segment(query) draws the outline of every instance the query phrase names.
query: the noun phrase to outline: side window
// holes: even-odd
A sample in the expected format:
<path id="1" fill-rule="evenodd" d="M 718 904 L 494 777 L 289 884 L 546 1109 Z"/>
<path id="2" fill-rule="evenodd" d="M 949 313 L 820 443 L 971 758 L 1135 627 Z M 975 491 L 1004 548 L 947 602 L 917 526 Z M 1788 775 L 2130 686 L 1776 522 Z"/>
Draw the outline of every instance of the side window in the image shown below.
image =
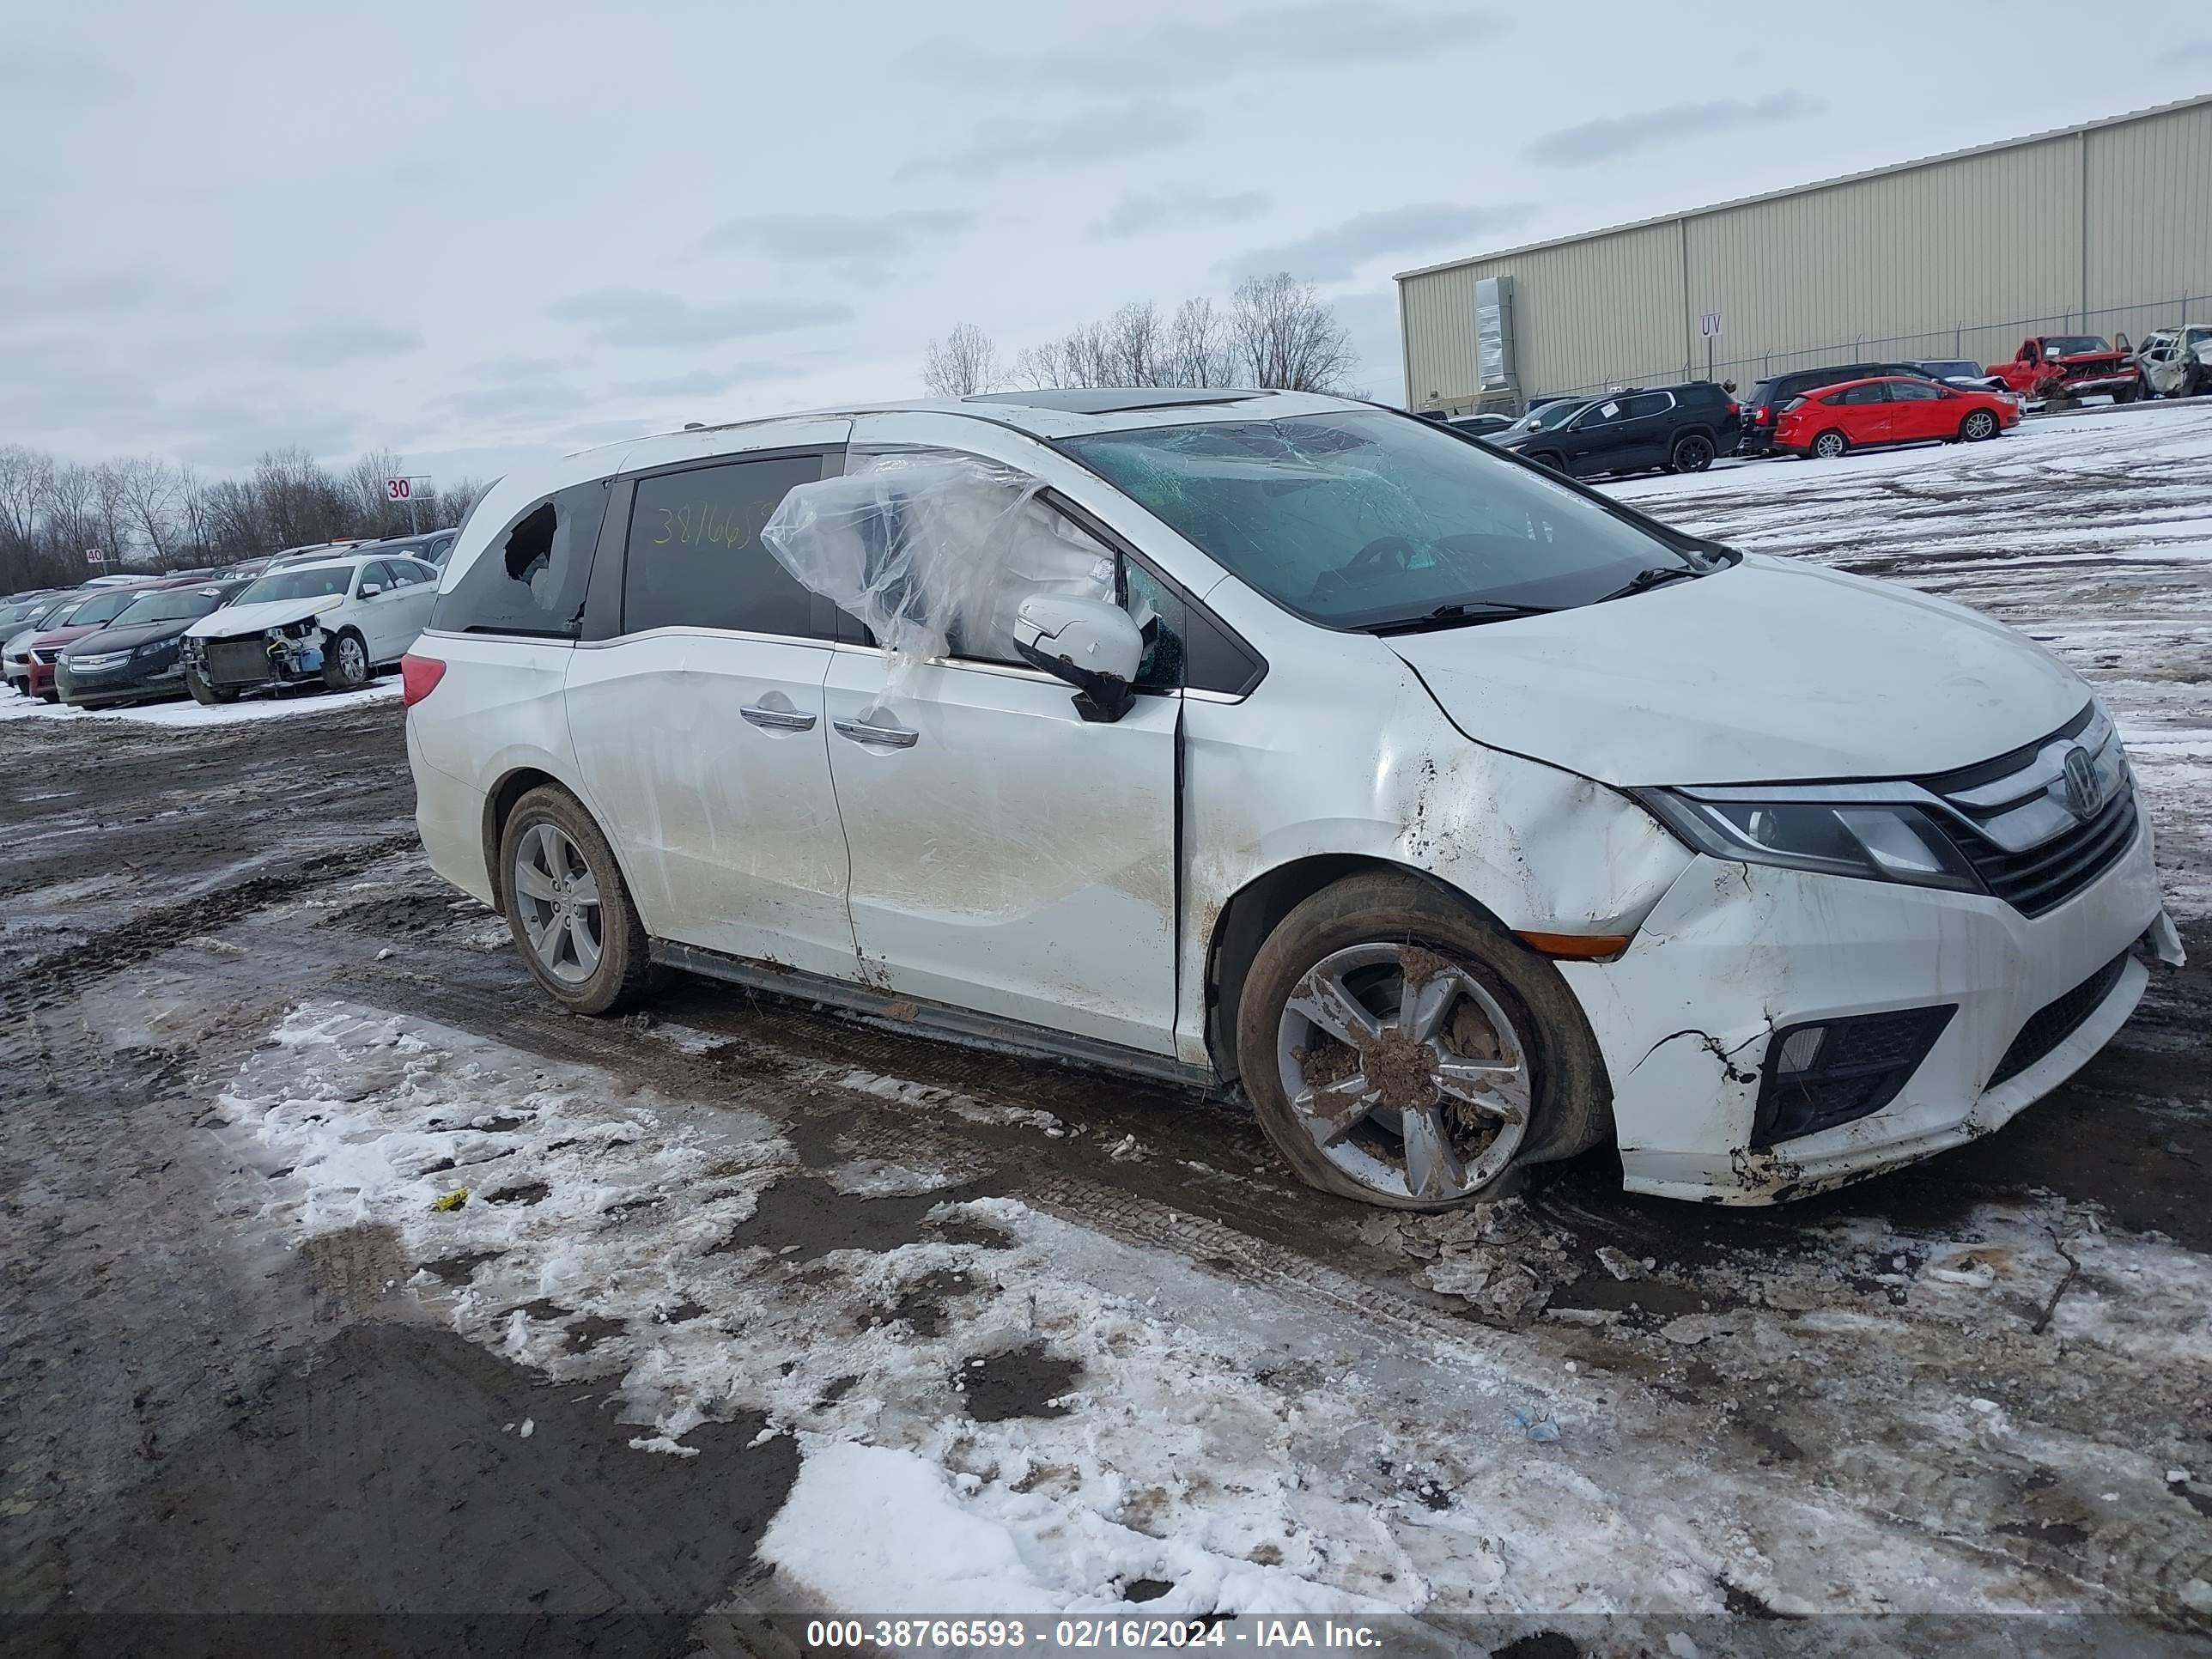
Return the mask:
<path id="1" fill-rule="evenodd" d="M 388 591 L 393 585 L 389 568 L 384 562 L 376 561 L 360 567 L 356 590 L 356 594 L 364 595 L 372 586 L 381 591 Z"/>
<path id="2" fill-rule="evenodd" d="M 1883 390 L 1881 383 L 1874 382 L 1847 388 L 1827 399 L 1829 403 L 1839 405 L 1861 405 L 1884 402 Z"/>
<path id="3" fill-rule="evenodd" d="M 1652 417 L 1663 415 L 1674 406 L 1674 400 L 1671 394 L 1661 392 L 1643 394 L 1622 399 L 1620 419 L 1627 420 Z"/>
<path id="4" fill-rule="evenodd" d="M 1609 401 L 1589 407 L 1571 422 L 1573 429 L 1586 430 L 1611 423 L 1622 416 L 1623 404 L 1618 401 Z"/>
<path id="5" fill-rule="evenodd" d="M 1139 565 L 1122 561 L 1123 605 L 1139 625 L 1146 643 L 1134 684 L 1139 690 L 1170 690 L 1185 684 L 1185 654 L 1186 611 L 1182 600 Z"/>
<path id="6" fill-rule="evenodd" d="M 419 584 L 428 579 L 426 568 L 411 559 L 398 559 L 389 562 L 388 567 L 394 585 L 403 586 Z"/>
<path id="7" fill-rule="evenodd" d="M 811 594 L 766 550 L 759 532 L 793 487 L 820 479 L 823 463 L 818 453 L 735 461 L 637 479 L 623 568 L 623 633 L 682 625 L 741 630 L 801 638 L 817 638 Z"/>
<path id="8" fill-rule="evenodd" d="M 1889 384 L 1890 400 L 1899 402 L 1936 401 L 1942 394 L 1935 386 L 1915 380 L 1899 380 Z"/>
<path id="9" fill-rule="evenodd" d="M 1115 556 L 1081 526 L 1043 498 L 1033 495 L 1013 511 L 1011 522 L 992 529 L 994 538 L 1003 538 L 1000 568 L 995 571 L 980 570 L 951 597 L 957 611 L 946 630 L 950 654 L 977 661 L 1019 665 L 1022 660 L 1014 648 L 1015 625 L 1021 601 L 1038 592 L 1061 592 L 1109 597 Z"/>
<path id="10" fill-rule="evenodd" d="M 574 639 L 605 506 L 609 483 L 602 479 L 562 489 L 533 504 L 502 526 L 453 589 L 439 596 L 429 625 L 438 630 L 511 635 L 523 637 Z"/>

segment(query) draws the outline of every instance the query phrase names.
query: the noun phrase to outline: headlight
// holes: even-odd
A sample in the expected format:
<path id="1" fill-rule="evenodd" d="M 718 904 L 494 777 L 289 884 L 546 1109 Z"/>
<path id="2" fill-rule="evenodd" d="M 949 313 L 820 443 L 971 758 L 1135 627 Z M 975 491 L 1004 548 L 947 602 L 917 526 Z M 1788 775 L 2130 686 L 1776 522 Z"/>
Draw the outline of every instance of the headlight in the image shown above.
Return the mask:
<path id="1" fill-rule="evenodd" d="M 178 649 L 178 641 L 173 639 L 140 645 L 132 653 L 136 658 L 149 658 Z"/>
<path id="2" fill-rule="evenodd" d="M 1797 801 L 1755 802 L 1702 799 L 1686 792 L 1648 788 L 1636 793 L 1637 798 L 1693 848 L 1718 859 L 1747 861 L 1859 878 L 1966 890 L 1982 890 L 1981 882 L 1950 837 L 1920 808 L 1898 804 L 1822 804 Z"/>

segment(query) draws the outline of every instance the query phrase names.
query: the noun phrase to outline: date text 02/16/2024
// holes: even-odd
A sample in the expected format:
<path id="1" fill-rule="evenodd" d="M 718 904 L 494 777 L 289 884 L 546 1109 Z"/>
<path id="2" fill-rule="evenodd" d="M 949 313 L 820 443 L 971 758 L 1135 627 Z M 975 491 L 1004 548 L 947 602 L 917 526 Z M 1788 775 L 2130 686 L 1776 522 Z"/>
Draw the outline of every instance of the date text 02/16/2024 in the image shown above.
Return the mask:
<path id="1" fill-rule="evenodd" d="M 1220 1648 L 1379 1650 L 1382 1636 L 1370 1622 L 1338 1619 L 1237 1619 L 1233 1616 L 1186 1620 L 1096 1617 L 1046 1620 L 1042 1618 L 864 1619 L 809 1620 L 805 1637 L 809 1648 L 933 1649 L 945 1650 L 1048 1649 L 1058 1650 Z"/>

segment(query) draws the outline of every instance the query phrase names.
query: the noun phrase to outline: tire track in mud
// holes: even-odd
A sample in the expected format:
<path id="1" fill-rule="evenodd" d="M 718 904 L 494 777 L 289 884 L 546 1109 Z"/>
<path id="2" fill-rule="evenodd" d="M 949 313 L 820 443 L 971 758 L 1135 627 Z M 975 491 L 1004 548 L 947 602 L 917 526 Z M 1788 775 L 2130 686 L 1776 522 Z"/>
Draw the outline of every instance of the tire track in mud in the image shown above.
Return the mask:
<path id="1" fill-rule="evenodd" d="M 85 942 L 26 963 L 0 991 L 0 1019 L 18 1019 L 57 1006 L 96 981 L 136 966 L 167 948 L 235 921 L 316 887 L 357 874 L 363 863 L 416 848 L 420 843 L 412 830 L 314 856 L 289 869 L 261 874 L 173 903 L 148 909 L 125 924 L 90 936 Z"/>

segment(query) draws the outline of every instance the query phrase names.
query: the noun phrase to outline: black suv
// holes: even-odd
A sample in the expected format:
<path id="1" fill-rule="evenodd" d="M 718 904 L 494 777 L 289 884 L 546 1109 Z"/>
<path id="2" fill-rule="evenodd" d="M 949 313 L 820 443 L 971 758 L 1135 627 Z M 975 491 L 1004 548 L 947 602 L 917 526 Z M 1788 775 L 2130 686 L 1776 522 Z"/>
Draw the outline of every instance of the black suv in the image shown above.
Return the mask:
<path id="1" fill-rule="evenodd" d="M 1650 470 L 1692 472 L 1705 471 L 1717 456 L 1733 452 L 1738 439 L 1740 407 L 1719 385 L 1701 381 L 1655 388 L 1630 388 L 1586 402 L 1571 417 L 1550 428 L 1518 431 L 1493 442 L 1575 477 Z"/>
<path id="2" fill-rule="evenodd" d="M 1743 407 L 1740 453 L 1761 457 L 1773 453 L 1772 432 L 1780 411 L 1793 399 L 1814 390 L 1857 380 L 1889 376 L 1929 379 L 1927 370 L 1917 365 L 1895 362 L 1863 362 L 1813 369 L 1793 370 L 1763 380 L 1754 388 Z"/>

